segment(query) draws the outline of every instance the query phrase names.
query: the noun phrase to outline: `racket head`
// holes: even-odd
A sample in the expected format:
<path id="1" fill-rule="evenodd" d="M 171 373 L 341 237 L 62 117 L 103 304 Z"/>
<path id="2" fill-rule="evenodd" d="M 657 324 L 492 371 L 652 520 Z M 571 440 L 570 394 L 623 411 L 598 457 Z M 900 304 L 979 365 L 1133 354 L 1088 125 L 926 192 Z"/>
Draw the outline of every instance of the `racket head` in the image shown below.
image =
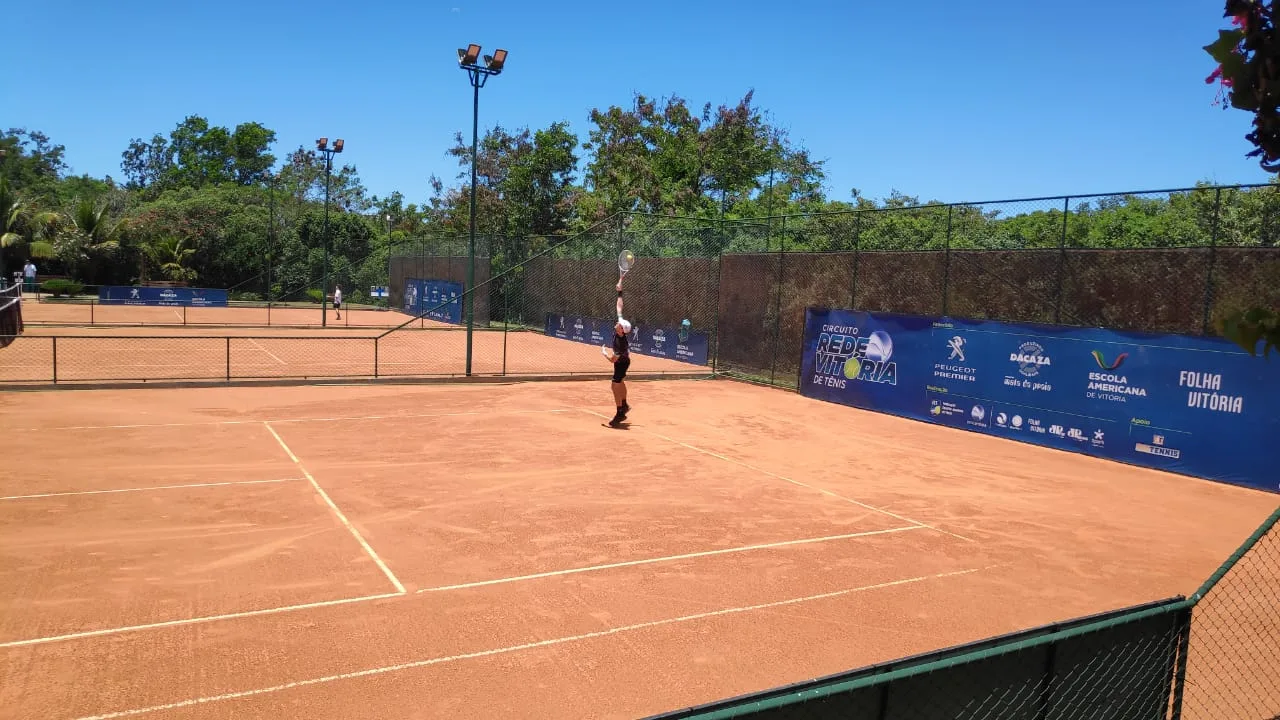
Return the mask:
<path id="1" fill-rule="evenodd" d="M 634 264 L 635 260 L 634 254 L 629 250 L 624 250 L 619 254 L 618 261 L 618 266 L 621 272 L 625 273 L 629 271 Z"/>

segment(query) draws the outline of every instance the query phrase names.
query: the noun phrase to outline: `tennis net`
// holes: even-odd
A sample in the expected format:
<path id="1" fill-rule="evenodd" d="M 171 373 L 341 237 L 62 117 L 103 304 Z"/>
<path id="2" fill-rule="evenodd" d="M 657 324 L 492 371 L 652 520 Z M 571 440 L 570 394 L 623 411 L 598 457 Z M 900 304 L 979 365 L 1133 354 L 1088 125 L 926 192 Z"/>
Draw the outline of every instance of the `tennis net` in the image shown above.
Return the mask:
<path id="1" fill-rule="evenodd" d="M 0 288 L 0 349 L 9 346 L 17 336 L 23 332 L 23 324 L 21 310 L 21 300 L 20 287 L 16 283 L 6 288 Z"/>

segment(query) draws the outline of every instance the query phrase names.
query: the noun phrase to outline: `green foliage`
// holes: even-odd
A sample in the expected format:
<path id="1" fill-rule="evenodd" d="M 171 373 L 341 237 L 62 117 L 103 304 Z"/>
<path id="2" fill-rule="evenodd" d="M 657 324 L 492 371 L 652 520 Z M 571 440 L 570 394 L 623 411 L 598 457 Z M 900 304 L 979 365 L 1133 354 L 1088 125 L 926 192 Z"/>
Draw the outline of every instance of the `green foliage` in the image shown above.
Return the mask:
<path id="1" fill-rule="evenodd" d="M 306 290 L 306 297 L 314 303 L 319 304 L 323 302 L 325 297 L 324 291 L 314 288 Z"/>
<path id="2" fill-rule="evenodd" d="M 1262 308 L 1252 308 L 1248 310 L 1233 312 L 1220 320 L 1217 326 L 1220 333 L 1234 342 L 1254 356 L 1259 355 L 1259 343 L 1262 355 L 1268 357 L 1272 349 L 1280 346 L 1280 315 L 1274 311 Z"/>
<path id="3" fill-rule="evenodd" d="M 41 289 L 43 293 L 50 294 L 56 297 L 74 296 L 82 293 L 84 288 L 83 284 L 73 280 L 57 279 L 53 279 L 41 282 Z"/>
<path id="4" fill-rule="evenodd" d="M 251 185 L 262 182 L 276 159 L 268 151 L 275 138 L 275 132 L 255 122 L 239 124 L 233 131 L 223 127 L 211 126 L 205 118 L 195 115 L 184 118 L 167 137 L 155 134 L 149 142 L 134 138 L 122 155 L 122 166 L 129 188 L 144 191 L 151 196 L 165 189 L 179 187 L 199 187 L 229 183 Z"/>

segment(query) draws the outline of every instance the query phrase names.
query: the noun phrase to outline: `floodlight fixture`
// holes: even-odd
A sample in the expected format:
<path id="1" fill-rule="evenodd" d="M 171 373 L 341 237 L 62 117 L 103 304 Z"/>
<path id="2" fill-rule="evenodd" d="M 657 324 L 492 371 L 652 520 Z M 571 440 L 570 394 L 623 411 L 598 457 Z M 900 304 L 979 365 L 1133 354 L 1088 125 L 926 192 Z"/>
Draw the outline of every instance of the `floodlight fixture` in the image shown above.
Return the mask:
<path id="1" fill-rule="evenodd" d="M 459 64 L 465 67 L 475 66 L 480 55 L 481 51 L 480 45 L 472 43 L 468 45 L 466 49 L 458 49 Z"/>
<path id="2" fill-rule="evenodd" d="M 317 149 L 323 151 L 327 149 L 328 141 L 328 137 L 321 137 L 316 142 Z"/>
<path id="3" fill-rule="evenodd" d="M 496 74 L 501 72 L 507 57 L 507 51 L 503 49 L 497 49 L 493 56 L 485 55 L 484 60 L 486 68 Z"/>
<path id="4" fill-rule="evenodd" d="M 343 139 L 340 138 L 335 140 L 334 145 L 334 152 L 339 153 L 343 152 L 344 143 Z"/>

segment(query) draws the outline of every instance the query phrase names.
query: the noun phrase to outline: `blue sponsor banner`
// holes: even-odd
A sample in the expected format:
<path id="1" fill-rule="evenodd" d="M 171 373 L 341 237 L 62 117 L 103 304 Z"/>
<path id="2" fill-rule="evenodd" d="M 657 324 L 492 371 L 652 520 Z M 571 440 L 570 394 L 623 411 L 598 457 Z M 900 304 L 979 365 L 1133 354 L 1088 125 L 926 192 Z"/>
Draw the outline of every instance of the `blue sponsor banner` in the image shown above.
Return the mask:
<path id="1" fill-rule="evenodd" d="M 403 299 L 405 312 L 415 316 L 422 315 L 427 318 L 449 323 L 462 324 L 462 307 L 463 284 L 444 280 L 411 278 L 407 280 Z"/>
<path id="2" fill-rule="evenodd" d="M 629 338 L 629 350 L 635 354 L 665 358 L 700 365 L 708 365 L 708 334 L 694 331 L 687 326 L 675 327 L 642 327 L 634 322 Z M 581 316 L 567 316 L 550 313 L 546 315 L 546 335 L 597 346 L 611 345 L 616 320 Z"/>
<path id="3" fill-rule="evenodd" d="M 99 286 L 98 303 L 107 304 L 213 307 L 225 307 L 228 303 L 228 292 L 224 289 L 149 287 L 118 286 Z"/>
<path id="4" fill-rule="evenodd" d="M 811 308 L 807 309 L 800 389 L 805 396 L 1016 440 L 1199 477 L 1274 491 L 1280 489 L 1268 445 L 1280 430 L 1280 415 L 1274 410 L 1280 397 L 1280 367 L 1219 338 L 1133 333 L 1106 330 Z"/>

